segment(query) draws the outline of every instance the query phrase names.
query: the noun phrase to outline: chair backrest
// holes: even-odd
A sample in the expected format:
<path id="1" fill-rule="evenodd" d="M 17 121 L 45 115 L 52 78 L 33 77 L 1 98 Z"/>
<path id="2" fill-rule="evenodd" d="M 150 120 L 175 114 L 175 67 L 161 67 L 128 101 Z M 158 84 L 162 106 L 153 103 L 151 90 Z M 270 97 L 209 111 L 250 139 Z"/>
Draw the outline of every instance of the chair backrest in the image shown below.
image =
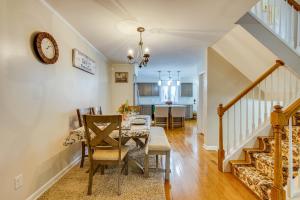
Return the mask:
<path id="1" fill-rule="evenodd" d="M 171 116 L 174 117 L 185 117 L 185 115 L 186 107 L 184 106 L 175 106 L 171 108 Z"/>
<path id="2" fill-rule="evenodd" d="M 129 111 L 139 113 L 141 112 L 141 106 L 129 106 Z"/>
<path id="3" fill-rule="evenodd" d="M 154 115 L 156 117 L 168 117 L 169 113 L 169 107 L 167 106 L 155 106 L 155 110 Z"/>
<path id="4" fill-rule="evenodd" d="M 92 107 L 92 114 L 95 115 L 102 115 L 102 111 L 101 106 L 97 106 L 99 107 Z"/>
<path id="5" fill-rule="evenodd" d="M 83 115 L 89 115 L 93 114 L 92 111 L 93 110 L 89 107 L 90 108 L 84 108 L 78 109 L 76 110 L 79 124 L 80 127 L 84 126 L 83 125 Z"/>
<path id="6" fill-rule="evenodd" d="M 122 116 L 120 115 L 83 115 L 83 118 L 86 135 L 87 142 L 89 147 L 94 147 L 104 142 L 113 147 L 121 147 L 121 128 Z M 119 139 L 118 141 L 110 136 L 111 132 L 117 129 L 118 131 L 119 129 Z M 91 134 L 95 134 L 94 138 L 93 136 L 92 138 Z"/>

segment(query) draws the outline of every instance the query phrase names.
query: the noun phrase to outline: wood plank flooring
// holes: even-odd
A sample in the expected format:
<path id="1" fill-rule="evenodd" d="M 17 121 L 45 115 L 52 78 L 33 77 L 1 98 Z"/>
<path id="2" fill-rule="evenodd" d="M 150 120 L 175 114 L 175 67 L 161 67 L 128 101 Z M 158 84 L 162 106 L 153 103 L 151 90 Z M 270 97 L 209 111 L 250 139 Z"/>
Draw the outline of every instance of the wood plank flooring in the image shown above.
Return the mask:
<path id="1" fill-rule="evenodd" d="M 167 200 L 244 200 L 257 200 L 256 196 L 249 190 L 238 180 L 230 173 L 222 173 L 218 171 L 217 164 L 217 152 L 211 151 L 206 151 L 203 147 L 204 136 L 196 133 L 196 121 L 187 121 L 185 128 L 179 128 L 167 131 L 167 135 L 172 146 L 171 159 L 171 177 L 170 182 L 165 184 L 165 187 Z"/>

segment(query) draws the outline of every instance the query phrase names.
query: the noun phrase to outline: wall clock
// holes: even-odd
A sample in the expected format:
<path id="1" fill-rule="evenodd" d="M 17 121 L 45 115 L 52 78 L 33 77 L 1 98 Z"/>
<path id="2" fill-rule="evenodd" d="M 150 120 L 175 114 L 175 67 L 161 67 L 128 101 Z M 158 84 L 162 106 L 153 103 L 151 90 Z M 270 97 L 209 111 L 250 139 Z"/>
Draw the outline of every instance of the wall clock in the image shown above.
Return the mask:
<path id="1" fill-rule="evenodd" d="M 34 48 L 37 55 L 41 62 L 48 64 L 54 64 L 58 59 L 59 55 L 59 51 L 58 46 L 53 36 L 46 32 L 41 32 L 37 33 L 34 39 Z"/>

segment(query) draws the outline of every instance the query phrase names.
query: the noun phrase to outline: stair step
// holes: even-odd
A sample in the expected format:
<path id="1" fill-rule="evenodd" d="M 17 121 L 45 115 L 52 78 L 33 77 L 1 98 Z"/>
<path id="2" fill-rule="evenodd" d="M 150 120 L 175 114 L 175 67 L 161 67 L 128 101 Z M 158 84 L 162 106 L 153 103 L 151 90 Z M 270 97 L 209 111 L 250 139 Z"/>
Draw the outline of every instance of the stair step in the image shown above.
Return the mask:
<path id="1" fill-rule="evenodd" d="M 254 153 L 253 156 L 255 160 L 255 166 L 258 170 L 266 175 L 270 178 L 273 178 L 274 176 L 274 160 L 271 154 L 272 153 Z M 288 175 L 288 161 L 283 159 L 283 178 L 284 184 L 285 186 L 287 181 Z M 299 167 L 298 162 L 294 162 L 294 168 L 293 177 L 295 177 L 298 173 L 298 171 Z M 296 161 L 296 159 L 293 160 Z"/>
<path id="2" fill-rule="evenodd" d="M 251 163 L 250 163 L 245 160 L 232 160 L 230 161 L 229 161 L 231 165 L 251 165 Z"/>
<path id="3" fill-rule="evenodd" d="M 273 184 L 272 183 L 272 179 L 262 173 L 254 167 L 252 166 L 243 166 L 233 165 L 234 169 L 233 171 L 235 176 L 241 181 L 262 200 L 267 200 L 271 199 L 271 189 Z"/>
<path id="4" fill-rule="evenodd" d="M 274 175 L 274 161 L 272 156 L 271 153 L 255 153 L 254 152 L 253 157 L 255 160 L 255 167 L 256 169 L 270 178 L 273 179 Z M 285 164 L 283 167 L 283 175 L 285 181 L 287 177 L 287 168 Z"/>

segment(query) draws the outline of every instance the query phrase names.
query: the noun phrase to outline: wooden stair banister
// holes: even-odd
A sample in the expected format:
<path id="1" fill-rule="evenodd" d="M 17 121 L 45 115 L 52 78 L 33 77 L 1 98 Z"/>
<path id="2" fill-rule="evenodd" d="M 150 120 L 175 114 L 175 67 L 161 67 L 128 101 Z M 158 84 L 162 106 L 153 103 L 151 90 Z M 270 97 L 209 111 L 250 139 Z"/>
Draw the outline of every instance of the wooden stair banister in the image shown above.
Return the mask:
<path id="1" fill-rule="evenodd" d="M 290 4 L 295 10 L 299 12 L 300 10 L 300 4 L 294 0 L 287 0 L 288 4 Z"/>
<path id="2" fill-rule="evenodd" d="M 225 156 L 224 146 L 223 141 L 223 125 L 222 120 L 223 122 L 223 116 L 226 111 L 227 111 L 242 98 L 246 95 L 253 89 L 256 87 L 265 79 L 277 69 L 281 66 L 284 66 L 284 62 L 280 60 L 276 60 L 276 63 L 265 72 L 250 85 L 245 89 L 238 95 L 232 100 L 227 104 L 224 107 L 221 103 L 218 107 L 217 110 L 219 118 L 219 140 L 218 159 L 218 169 L 221 171 L 223 171 L 223 163 Z"/>
<path id="3" fill-rule="evenodd" d="M 271 193 L 272 200 L 285 200 L 286 198 L 286 193 L 283 187 L 282 168 L 282 146 L 281 148 L 282 132 L 283 128 L 289 124 L 289 118 L 295 114 L 298 110 L 300 107 L 300 98 L 298 99 L 283 110 L 281 106 L 279 105 L 274 106 L 274 110 L 271 114 L 271 123 L 275 140 L 275 144 L 274 165 L 274 176 L 273 185 Z"/>
<path id="4" fill-rule="evenodd" d="M 284 62 L 280 60 L 276 60 L 276 63 L 270 68 L 265 72 L 250 85 L 245 89 L 236 97 L 223 107 L 223 112 L 225 112 L 230 108 L 243 97 L 250 91 L 254 88 L 261 82 L 266 78 L 273 72 L 278 68 L 281 66 L 284 66 Z"/>

